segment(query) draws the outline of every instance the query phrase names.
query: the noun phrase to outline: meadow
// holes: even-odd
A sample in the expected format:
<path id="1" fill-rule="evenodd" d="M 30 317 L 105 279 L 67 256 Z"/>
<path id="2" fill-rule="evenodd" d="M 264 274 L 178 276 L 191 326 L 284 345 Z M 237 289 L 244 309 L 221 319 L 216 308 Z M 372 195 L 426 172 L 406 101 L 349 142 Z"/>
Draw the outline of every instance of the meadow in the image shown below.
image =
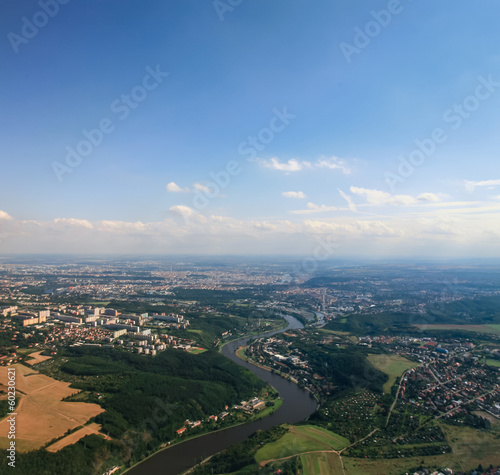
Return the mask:
<path id="1" fill-rule="evenodd" d="M 303 425 L 299 426 L 290 426 L 287 433 L 277 441 L 268 444 L 258 450 L 255 456 L 255 460 L 263 465 L 267 462 L 272 460 L 281 459 L 309 452 L 319 452 L 335 454 L 335 451 L 341 450 L 349 445 L 349 441 L 343 437 L 320 427 L 311 425 Z M 308 458 L 308 464 L 313 463 Z"/>
<path id="2" fill-rule="evenodd" d="M 377 369 L 383 372 L 389 376 L 389 380 L 383 385 L 383 392 L 390 395 L 392 386 L 395 384 L 397 378 L 401 376 L 406 370 L 419 366 L 419 364 L 398 355 L 370 354 L 368 357 L 369 362 Z"/>

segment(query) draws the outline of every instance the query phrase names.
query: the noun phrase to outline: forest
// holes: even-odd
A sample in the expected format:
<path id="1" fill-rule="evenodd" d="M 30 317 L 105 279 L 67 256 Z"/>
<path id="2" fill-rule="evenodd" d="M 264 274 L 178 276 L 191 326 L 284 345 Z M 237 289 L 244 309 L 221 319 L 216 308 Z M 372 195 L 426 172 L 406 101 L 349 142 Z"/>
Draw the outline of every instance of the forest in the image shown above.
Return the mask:
<path id="1" fill-rule="evenodd" d="M 265 384 L 250 372 L 240 367 L 215 351 L 208 351 L 199 356 L 176 350 L 168 350 L 159 354 L 154 358 L 147 358 L 134 354 L 109 348 L 81 347 L 69 347 L 57 359 L 57 368 L 51 367 L 50 373 L 58 378 L 71 382 L 72 386 L 86 391 L 93 397 L 89 399 L 98 402 L 106 411 L 94 419 L 102 426 L 102 431 L 112 437 L 113 441 L 106 441 L 98 436 L 88 436 L 76 444 L 55 453 L 39 450 L 24 454 L 18 453 L 16 459 L 16 473 L 36 473 L 40 475 L 58 473 L 103 473 L 106 467 L 117 465 L 132 465 L 157 450 L 161 444 L 175 439 L 175 431 L 184 425 L 186 419 L 196 421 L 221 412 L 225 407 L 258 394 Z M 4 458 L 0 463 L 0 474 L 7 466 Z"/>

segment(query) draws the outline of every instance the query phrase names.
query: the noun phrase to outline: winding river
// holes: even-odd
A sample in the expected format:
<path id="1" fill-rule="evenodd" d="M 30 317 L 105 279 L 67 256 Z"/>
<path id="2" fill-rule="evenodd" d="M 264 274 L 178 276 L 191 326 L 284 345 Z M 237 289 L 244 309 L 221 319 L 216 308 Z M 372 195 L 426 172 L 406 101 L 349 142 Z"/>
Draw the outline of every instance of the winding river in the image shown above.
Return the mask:
<path id="1" fill-rule="evenodd" d="M 188 469 L 202 460 L 223 450 L 234 444 L 242 441 L 258 430 L 265 430 L 284 423 L 296 423 L 308 418 L 315 411 L 317 404 L 308 391 L 300 388 L 295 384 L 279 376 L 241 360 L 235 354 L 236 349 L 249 341 L 249 336 L 226 344 L 222 350 L 222 354 L 241 366 L 247 368 L 260 378 L 278 390 L 283 400 L 282 406 L 273 414 L 260 420 L 210 433 L 173 446 L 159 452 L 127 471 L 127 475 L 176 475 Z M 270 336 L 291 329 L 303 328 L 302 324 L 296 319 L 290 316 L 284 316 L 289 323 L 286 329 L 263 333 L 257 337 Z"/>

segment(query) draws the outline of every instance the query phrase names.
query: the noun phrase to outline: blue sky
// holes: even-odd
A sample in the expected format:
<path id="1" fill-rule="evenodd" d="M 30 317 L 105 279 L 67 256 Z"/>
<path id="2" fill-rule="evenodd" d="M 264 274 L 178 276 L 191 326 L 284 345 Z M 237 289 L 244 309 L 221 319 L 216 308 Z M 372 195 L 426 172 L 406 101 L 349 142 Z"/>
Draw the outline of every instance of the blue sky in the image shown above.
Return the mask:
<path id="1" fill-rule="evenodd" d="M 0 149 L 2 180 L 0 191 L 0 253 L 35 252 L 64 252 L 290 254 L 313 255 L 320 239 L 337 242 L 336 256 L 500 256 L 500 165 L 500 60 L 497 22 L 500 6 L 497 1 L 463 2 L 421 0 L 348 1 L 248 0 L 193 1 L 69 0 L 2 0 L 0 26 Z M 68 148 L 89 153 L 68 163 Z M 214 173 L 223 178 L 222 186 L 214 186 Z M 87 131 L 96 143 L 85 143 Z M 105 122 L 106 133 L 94 132 Z"/>

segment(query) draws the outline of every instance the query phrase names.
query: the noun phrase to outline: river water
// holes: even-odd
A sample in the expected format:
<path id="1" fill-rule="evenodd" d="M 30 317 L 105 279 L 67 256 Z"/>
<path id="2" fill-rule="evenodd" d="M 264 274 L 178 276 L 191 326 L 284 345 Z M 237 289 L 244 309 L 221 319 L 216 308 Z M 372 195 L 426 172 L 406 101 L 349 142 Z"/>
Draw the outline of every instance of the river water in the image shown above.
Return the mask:
<path id="1" fill-rule="evenodd" d="M 306 419 L 315 411 L 317 404 L 308 391 L 300 388 L 295 384 L 279 376 L 250 364 L 239 359 L 235 354 L 237 348 L 247 343 L 250 338 L 246 337 L 226 344 L 222 350 L 222 354 L 241 366 L 245 367 L 278 390 L 283 400 L 282 406 L 273 414 L 260 420 L 214 432 L 187 441 L 161 451 L 137 465 L 126 473 L 130 475 L 176 475 L 184 471 L 208 457 L 244 440 L 258 430 L 264 430 L 285 423 L 296 423 Z M 290 316 L 284 316 L 289 324 L 286 329 L 260 334 L 259 336 L 270 336 L 291 329 L 298 329 L 304 327 L 298 320 Z"/>

